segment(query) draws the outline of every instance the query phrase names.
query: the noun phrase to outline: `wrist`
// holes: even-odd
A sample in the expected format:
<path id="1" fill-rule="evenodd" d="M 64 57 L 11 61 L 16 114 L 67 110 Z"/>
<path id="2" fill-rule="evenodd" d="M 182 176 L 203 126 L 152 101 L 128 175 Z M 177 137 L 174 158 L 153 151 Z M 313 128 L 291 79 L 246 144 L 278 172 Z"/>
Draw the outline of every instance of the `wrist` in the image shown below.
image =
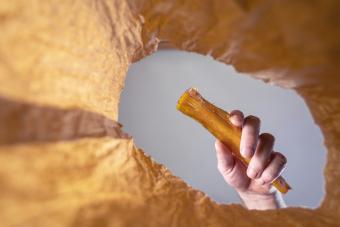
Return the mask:
<path id="1" fill-rule="evenodd" d="M 281 193 L 275 190 L 276 191 L 265 193 L 259 193 L 247 191 L 238 191 L 238 193 L 244 203 L 245 206 L 249 209 L 265 210 L 274 209 L 284 208 L 287 206 L 286 205 L 282 197 Z"/>

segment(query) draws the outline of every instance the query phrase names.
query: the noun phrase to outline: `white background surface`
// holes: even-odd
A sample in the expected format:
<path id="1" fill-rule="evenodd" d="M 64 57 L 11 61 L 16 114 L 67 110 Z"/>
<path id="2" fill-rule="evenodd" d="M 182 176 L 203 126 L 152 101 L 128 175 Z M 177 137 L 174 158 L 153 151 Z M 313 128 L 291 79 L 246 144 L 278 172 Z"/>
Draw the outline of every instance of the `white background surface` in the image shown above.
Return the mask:
<path id="1" fill-rule="evenodd" d="M 176 103 L 181 94 L 188 88 L 193 86 L 198 88 L 201 94 L 218 106 L 228 111 L 235 109 L 240 109 L 247 115 L 251 114 L 259 116 L 262 121 L 262 132 L 271 132 L 276 138 L 275 150 L 285 153 L 288 159 L 288 165 L 283 175 L 294 189 L 285 196 L 286 203 L 291 206 L 306 206 L 315 208 L 320 205 L 324 192 L 323 169 L 325 162 L 326 151 L 323 145 L 323 138 L 319 129 L 315 124 L 304 102 L 295 92 L 272 86 L 235 72 L 233 68 L 213 60 L 209 57 L 196 54 L 174 51 L 160 51 L 155 54 L 146 58 L 130 67 L 120 105 L 120 116 L 119 120 L 124 126 L 125 131 L 134 137 L 135 143 L 155 160 L 163 164 L 174 174 L 180 177 L 193 187 L 205 192 L 214 200 L 221 203 L 229 203 L 240 202 L 237 194 L 223 180 L 216 168 L 216 159 L 214 147 L 214 138 L 200 125 L 176 110 Z"/>

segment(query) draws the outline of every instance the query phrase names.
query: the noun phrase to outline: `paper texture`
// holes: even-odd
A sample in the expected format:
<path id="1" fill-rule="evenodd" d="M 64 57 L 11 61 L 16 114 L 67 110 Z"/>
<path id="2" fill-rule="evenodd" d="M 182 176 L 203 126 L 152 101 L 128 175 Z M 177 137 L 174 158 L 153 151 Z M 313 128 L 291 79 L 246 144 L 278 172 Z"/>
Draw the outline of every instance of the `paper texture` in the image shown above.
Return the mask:
<path id="1" fill-rule="evenodd" d="M 340 183 L 340 91 L 339 87 L 340 43 L 340 1 L 295 1 L 247 1 L 217 0 L 205 1 L 121 0 L 83 1 L 1 0 L 0 5 L 0 213 L 1 226 L 224 226 L 339 226 Z M 156 50 L 159 40 L 166 40 L 179 49 L 210 55 L 217 60 L 233 65 L 237 71 L 247 73 L 254 77 L 279 86 L 294 89 L 305 99 L 316 122 L 322 130 L 328 151 L 326 171 L 326 196 L 320 208 L 316 209 L 294 208 L 266 212 L 249 211 L 238 205 L 223 205 L 213 202 L 203 193 L 192 188 L 136 148 L 132 139 L 127 138 L 117 121 L 120 94 L 124 86 L 124 80 L 129 65 Z"/>

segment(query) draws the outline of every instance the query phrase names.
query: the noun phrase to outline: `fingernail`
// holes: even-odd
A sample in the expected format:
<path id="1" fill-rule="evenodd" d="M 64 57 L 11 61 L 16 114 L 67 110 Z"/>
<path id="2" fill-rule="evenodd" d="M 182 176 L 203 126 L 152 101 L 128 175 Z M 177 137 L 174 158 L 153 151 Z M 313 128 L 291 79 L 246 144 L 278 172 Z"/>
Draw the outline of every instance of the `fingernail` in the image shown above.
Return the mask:
<path id="1" fill-rule="evenodd" d="M 258 174 L 257 171 L 256 171 L 252 168 L 248 168 L 247 173 L 248 177 L 252 178 L 252 179 L 256 178 Z"/>

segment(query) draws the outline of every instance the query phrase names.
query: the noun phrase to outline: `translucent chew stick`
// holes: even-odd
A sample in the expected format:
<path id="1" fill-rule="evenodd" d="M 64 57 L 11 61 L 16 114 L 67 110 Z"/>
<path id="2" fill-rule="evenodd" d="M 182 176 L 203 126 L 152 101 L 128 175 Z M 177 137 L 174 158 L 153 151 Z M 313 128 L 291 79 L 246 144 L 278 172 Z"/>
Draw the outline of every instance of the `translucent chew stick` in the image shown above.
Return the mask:
<path id="1" fill-rule="evenodd" d="M 215 106 L 211 103 L 204 99 L 198 92 L 196 88 L 190 88 L 182 95 L 178 101 L 177 109 L 186 115 L 194 119 L 200 123 L 211 133 L 217 138 L 230 148 L 233 154 L 246 166 L 248 166 L 250 160 L 245 158 L 241 156 L 240 151 L 240 146 L 241 130 L 233 125 L 230 120 L 230 114 L 227 112 Z M 288 192 L 291 188 L 281 175 L 276 180 L 272 182 L 272 185 L 279 191 L 284 194 Z"/>

